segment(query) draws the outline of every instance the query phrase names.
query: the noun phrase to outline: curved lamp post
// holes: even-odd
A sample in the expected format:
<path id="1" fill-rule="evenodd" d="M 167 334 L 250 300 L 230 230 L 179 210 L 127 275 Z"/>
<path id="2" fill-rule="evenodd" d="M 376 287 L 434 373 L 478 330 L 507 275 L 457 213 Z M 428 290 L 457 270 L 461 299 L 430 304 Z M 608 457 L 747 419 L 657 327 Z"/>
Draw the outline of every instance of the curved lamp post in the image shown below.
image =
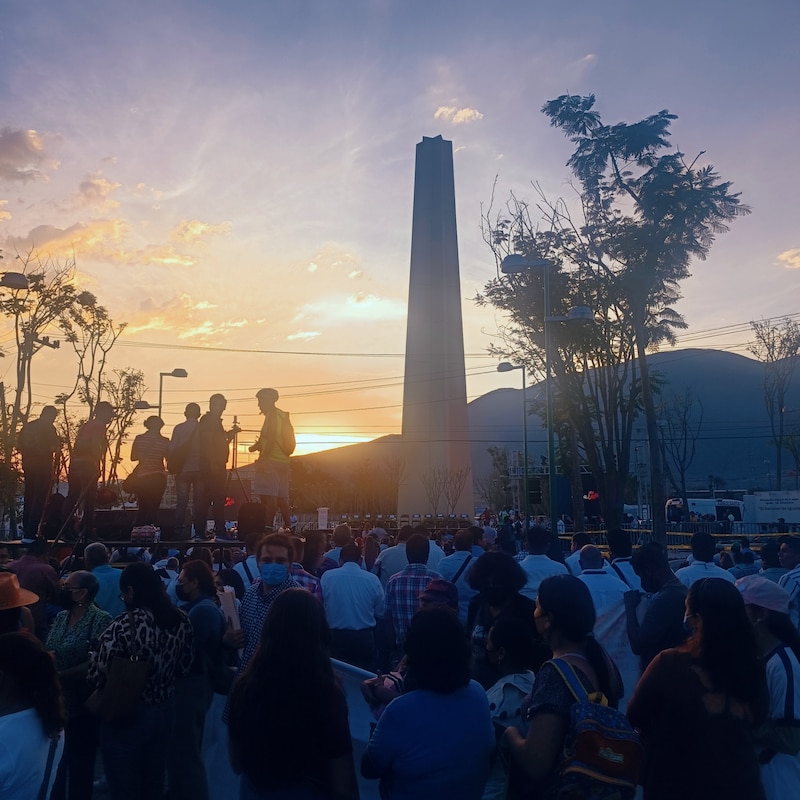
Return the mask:
<path id="1" fill-rule="evenodd" d="M 158 411 L 158 416 L 161 417 L 162 413 L 163 380 L 164 377 L 184 378 L 188 378 L 188 373 L 185 369 L 177 368 L 169 372 L 163 372 L 159 373 L 159 380 Z"/>
<path id="2" fill-rule="evenodd" d="M 578 306 L 570 309 L 566 316 L 551 316 L 550 271 L 554 264 L 549 259 L 529 257 L 521 254 L 510 254 L 501 261 L 501 272 L 506 275 L 520 274 L 535 269 L 544 269 L 544 316 L 543 325 L 544 331 L 546 407 L 547 413 L 548 463 L 548 485 L 550 524 L 553 530 L 557 520 L 555 481 L 556 474 L 555 455 L 553 395 L 551 369 L 551 335 L 550 326 L 552 322 L 586 323 L 594 321 L 594 312 L 587 306 Z"/>

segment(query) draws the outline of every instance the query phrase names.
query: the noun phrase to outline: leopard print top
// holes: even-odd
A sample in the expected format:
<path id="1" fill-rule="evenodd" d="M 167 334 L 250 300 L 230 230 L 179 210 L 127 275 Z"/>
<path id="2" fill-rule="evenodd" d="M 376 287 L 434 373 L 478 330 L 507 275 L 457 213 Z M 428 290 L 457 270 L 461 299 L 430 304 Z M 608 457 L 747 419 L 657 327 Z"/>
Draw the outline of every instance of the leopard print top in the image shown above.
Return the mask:
<path id="1" fill-rule="evenodd" d="M 152 612 L 148 609 L 138 608 L 133 611 L 136 643 L 138 656 L 151 664 L 143 695 L 144 704 L 155 705 L 165 702 L 172 696 L 177 678 L 187 674 L 191 665 L 193 656 L 193 631 L 188 616 L 181 611 L 181 622 L 172 631 L 156 625 Z M 90 664 L 87 680 L 92 688 L 103 688 L 106 678 L 112 657 L 131 655 L 131 627 L 128 613 L 117 617 L 100 637 L 96 648 L 90 654 Z"/>

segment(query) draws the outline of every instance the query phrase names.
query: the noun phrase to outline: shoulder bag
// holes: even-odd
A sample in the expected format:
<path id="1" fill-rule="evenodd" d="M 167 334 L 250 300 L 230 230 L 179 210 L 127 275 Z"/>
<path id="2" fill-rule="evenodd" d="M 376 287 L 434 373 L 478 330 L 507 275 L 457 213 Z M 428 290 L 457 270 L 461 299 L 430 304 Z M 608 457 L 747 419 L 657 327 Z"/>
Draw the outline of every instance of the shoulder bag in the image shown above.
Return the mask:
<path id="1" fill-rule="evenodd" d="M 115 722 L 132 716 L 142 699 L 144 689 L 148 676 L 150 664 L 147 660 L 140 658 L 136 641 L 136 631 L 135 618 L 132 611 L 128 611 L 131 644 L 129 656 L 114 655 L 110 660 L 104 688 L 95 690 L 86 702 L 87 709 L 105 723 Z"/>

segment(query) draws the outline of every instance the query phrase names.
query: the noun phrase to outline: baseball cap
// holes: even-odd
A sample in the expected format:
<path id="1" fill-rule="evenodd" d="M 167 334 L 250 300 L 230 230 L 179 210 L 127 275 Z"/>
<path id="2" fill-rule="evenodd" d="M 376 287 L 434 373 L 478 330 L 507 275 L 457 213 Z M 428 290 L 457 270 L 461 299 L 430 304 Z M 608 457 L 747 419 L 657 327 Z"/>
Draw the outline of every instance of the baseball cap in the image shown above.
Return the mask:
<path id="1" fill-rule="evenodd" d="M 776 583 L 758 575 L 748 575 L 736 581 L 736 585 L 743 597 L 745 604 L 753 605 L 782 614 L 789 614 L 790 594 Z"/>
<path id="2" fill-rule="evenodd" d="M 440 604 L 449 606 L 454 609 L 458 609 L 458 591 L 456 586 L 450 582 L 442 578 L 435 578 L 430 581 L 423 592 L 418 596 L 418 600 L 425 602 Z"/>

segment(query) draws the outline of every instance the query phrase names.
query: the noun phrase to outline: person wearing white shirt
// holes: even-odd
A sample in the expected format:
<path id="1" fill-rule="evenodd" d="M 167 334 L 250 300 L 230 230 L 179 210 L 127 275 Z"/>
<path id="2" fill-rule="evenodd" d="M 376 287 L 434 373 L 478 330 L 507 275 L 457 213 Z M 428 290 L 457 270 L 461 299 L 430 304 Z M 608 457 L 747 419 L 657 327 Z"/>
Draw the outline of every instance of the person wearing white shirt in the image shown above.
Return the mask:
<path id="1" fill-rule="evenodd" d="M 569 573 L 565 565 L 551 559 L 547 554 L 550 542 L 550 531 L 542 526 L 532 526 L 528 531 L 526 536 L 528 556 L 519 564 L 526 574 L 527 580 L 526 584 L 519 592 L 535 602 L 540 584 L 546 577 Z"/>
<path id="2" fill-rule="evenodd" d="M 335 563 L 339 563 L 342 547 L 353 543 L 353 537 L 352 530 L 348 524 L 344 523 L 335 526 L 332 537 L 334 547 L 324 555 L 329 559 Z"/>
<path id="3" fill-rule="evenodd" d="M 255 551 L 259 542 L 264 535 L 263 533 L 255 532 L 247 535 L 245 539 L 246 555 L 245 559 L 235 564 L 233 568 L 242 578 L 245 588 L 249 588 L 257 577 L 259 577 L 259 571 Z"/>
<path id="4" fill-rule="evenodd" d="M 697 533 L 691 537 L 691 547 L 693 559 L 691 564 L 676 571 L 676 577 L 688 588 L 696 581 L 702 578 L 717 578 L 729 581 L 731 583 L 735 583 L 735 577 L 726 570 L 713 564 L 716 547 L 713 535 L 706 533 Z"/>
<path id="5" fill-rule="evenodd" d="M 779 560 L 781 566 L 789 571 L 778 580 L 778 585 L 786 590 L 790 594 L 789 615 L 796 628 L 800 628 L 800 537 L 786 537 L 781 544 L 779 552 Z"/>
<path id="6" fill-rule="evenodd" d="M 627 617 L 624 597 L 629 588 L 609 567 L 605 567 L 601 551 L 595 545 L 586 545 L 580 550 L 581 573 L 578 577 L 589 589 L 595 609 L 596 619 L 593 633 L 598 642 L 602 645 L 618 668 L 623 681 L 624 697 L 620 702 L 619 708 L 623 713 L 627 701 L 631 696 L 641 674 L 640 661 L 631 648 L 627 630 Z"/>
<path id="7" fill-rule="evenodd" d="M 591 539 L 585 531 L 579 531 L 573 534 L 571 542 L 571 554 L 565 558 L 565 564 L 570 574 L 577 576 L 581 573 L 580 562 L 580 551 L 583 546 L 591 543 Z"/>
<path id="8" fill-rule="evenodd" d="M 641 580 L 634 570 L 632 563 L 632 546 L 629 532 L 619 529 L 612 529 L 607 532 L 607 541 L 610 553 L 611 571 L 632 590 L 642 591 Z"/>
<path id="9" fill-rule="evenodd" d="M 375 630 L 379 619 L 384 616 L 384 590 L 377 576 L 361 568 L 359 564 L 361 556 L 357 545 L 351 544 L 341 547 L 340 568 L 326 571 L 321 578 L 324 607 L 332 635 L 331 655 L 337 659 L 369 671 L 374 671 L 377 657 Z"/>
<path id="10" fill-rule="evenodd" d="M 409 538 L 416 532 L 423 533 L 429 538 L 428 531 L 422 525 L 415 528 L 410 525 L 402 525 L 398 532 L 396 544 L 381 552 L 373 566 L 372 573 L 379 577 L 382 585 L 385 590 L 390 578 L 404 569 L 409 564 L 406 552 L 406 544 Z M 443 550 L 433 541 L 429 548 L 429 555 L 426 565 L 429 569 L 438 572 L 438 566 L 445 557 Z"/>
<path id="11" fill-rule="evenodd" d="M 467 530 L 461 530 L 455 536 L 454 540 L 455 552 L 440 561 L 437 570 L 442 577 L 456 586 L 458 592 L 459 612 L 459 617 L 464 625 L 466 625 L 470 600 L 479 593 L 469 585 L 468 577 L 471 568 L 477 559 L 471 554 L 472 540 L 472 534 Z"/>

